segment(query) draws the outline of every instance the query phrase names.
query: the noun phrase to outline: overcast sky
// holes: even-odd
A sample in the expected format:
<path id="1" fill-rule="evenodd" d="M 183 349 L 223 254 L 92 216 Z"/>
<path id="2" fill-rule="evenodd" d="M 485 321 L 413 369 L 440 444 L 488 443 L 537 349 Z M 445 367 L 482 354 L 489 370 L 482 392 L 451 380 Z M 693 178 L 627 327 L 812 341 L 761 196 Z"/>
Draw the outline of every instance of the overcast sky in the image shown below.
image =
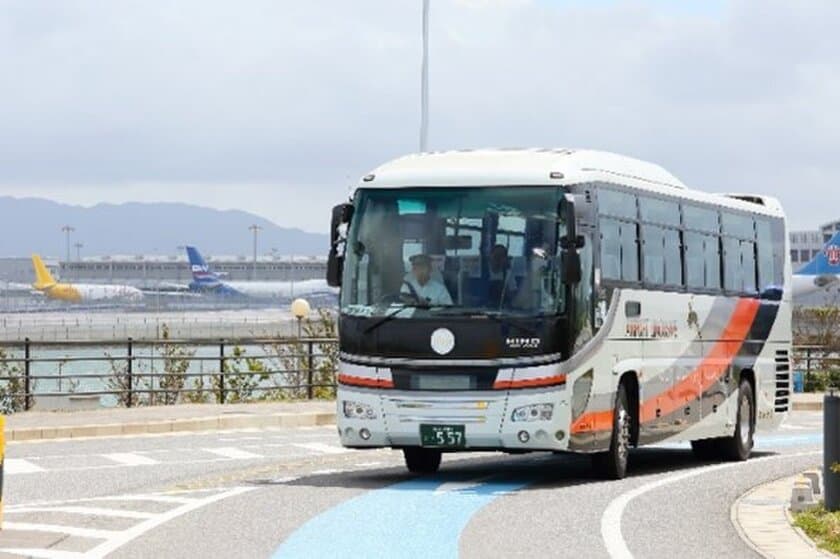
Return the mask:
<path id="1" fill-rule="evenodd" d="M 167 200 L 252 211 L 283 225 L 325 231 L 330 207 L 346 197 L 350 183 L 380 163 L 418 148 L 421 0 L 295 1 L 86 1 L 42 2 L 0 0 L 0 194 L 41 196 L 84 205 L 106 202 Z M 780 196 L 795 228 L 809 228 L 840 217 L 840 110 L 840 41 L 835 37 L 840 8 L 838 0 L 509 0 L 432 0 L 430 147 L 556 146 L 604 149 L 659 162 L 692 187 L 713 191 L 750 191 Z"/>

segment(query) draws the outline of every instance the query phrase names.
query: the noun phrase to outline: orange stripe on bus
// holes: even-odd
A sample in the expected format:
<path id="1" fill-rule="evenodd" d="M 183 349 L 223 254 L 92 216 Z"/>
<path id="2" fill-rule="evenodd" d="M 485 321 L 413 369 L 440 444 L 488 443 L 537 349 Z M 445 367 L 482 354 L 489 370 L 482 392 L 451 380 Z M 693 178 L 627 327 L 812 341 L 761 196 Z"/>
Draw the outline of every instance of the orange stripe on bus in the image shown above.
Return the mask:
<path id="1" fill-rule="evenodd" d="M 365 377 L 361 377 L 344 374 L 338 374 L 338 381 L 340 384 L 344 384 L 356 386 L 372 387 L 379 388 L 393 388 L 393 382 L 385 379 L 374 379 Z"/>
<path id="2" fill-rule="evenodd" d="M 741 348 L 750 330 L 761 303 L 755 299 L 741 299 L 737 304 L 728 324 L 710 351 L 693 371 L 676 384 L 663 392 L 644 401 L 640 406 L 640 424 L 657 418 L 657 409 L 660 416 L 665 416 L 679 409 L 686 403 L 695 399 L 718 380 L 726 371 Z M 612 429 L 612 410 L 583 413 L 571 426 L 571 434 L 592 431 Z M 610 420 L 605 423 L 605 419 L 608 414 Z"/>
<path id="3" fill-rule="evenodd" d="M 493 386 L 494 389 L 525 388 L 549 386 L 563 384 L 566 382 L 566 374 L 553 375 L 555 376 L 517 380 L 504 380 L 496 381 Z"/>

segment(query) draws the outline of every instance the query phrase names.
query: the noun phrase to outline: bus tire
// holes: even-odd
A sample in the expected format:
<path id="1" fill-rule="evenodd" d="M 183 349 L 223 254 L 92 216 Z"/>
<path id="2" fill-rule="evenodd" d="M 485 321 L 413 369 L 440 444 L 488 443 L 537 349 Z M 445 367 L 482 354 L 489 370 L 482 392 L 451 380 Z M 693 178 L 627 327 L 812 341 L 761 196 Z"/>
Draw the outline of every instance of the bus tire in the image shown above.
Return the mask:
<path id="1" fill-rule="evenodd" d="M 720 440 L 720 448 L 722 457 L 732 461 L 744 461 L 749 458 L 753 445 L 753 439 L 755 428 L 755 401 L 751 384 L 747 379 L 742 378 L 739 384 L 735 431 L 732 437 L 726 437 Z"/>
<path id="2" fill-rule="evenodd" d="M 627 389 L 623 381 L 618 388 L 613 415 L 612 431 L 609 451 L 592 455 L 594 469 L 599 476 L 609 479 L 623 479 L 626 475 L 631 439 L 632 419 L 628 405 Z"/>
<path id="3" fill-rule="evenodd" d="M 405 463 L 408 470 L 413 473 L 427 474 L 436 472 L 439 468 L 442 454 L 440 450 L 418 447 L 405 447 L 403 451 Z"/>

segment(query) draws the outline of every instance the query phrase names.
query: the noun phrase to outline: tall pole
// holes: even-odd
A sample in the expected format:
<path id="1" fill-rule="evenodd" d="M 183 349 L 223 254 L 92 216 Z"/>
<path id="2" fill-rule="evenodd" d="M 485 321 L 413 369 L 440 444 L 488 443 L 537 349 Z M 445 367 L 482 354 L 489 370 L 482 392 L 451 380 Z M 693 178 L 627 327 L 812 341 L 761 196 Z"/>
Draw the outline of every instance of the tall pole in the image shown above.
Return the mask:
<path id="1" fill-rule="evenodd" d="M 69 272 L 70 252 L 70 236 L 71 232 L 75 231 L 75 228 L 69 225 L 64 225 L 60 230 L 65 233 L 66 249 L 65 261 L 65 265 L 66 269 L 64 271 L 68 277 L 70 276 Z"/>
<path id="2" fill-rule="evenodd" d="M 81 261 L 80 254 L 80 249 L 84 246 L 82 242 L 77 242 L 73 244 L 76 249 L 76 261 L 79 262 Z"/>
<path id="3" fill-rule="evenodd" d="M 70 233 L 76 230 L 75 228 L 69 225 L 65 225 L 61 227 L 61 231 L 65 233 L 66 249 L 66 256 L 65 261 L 69 263 L 70 257 Z"/>
<path id="4" fill-rule="evenodd" d="M 429 18 L 430 0 L 423 0 L 422 25 L 422 56 L 421 79 L 421 113 L 420 136 L 419 148 L 420 152 L 426 152 L 428 141 L 428 89 L 429 85 L 428 74 L 428 50 Z"/>
<path id="5" fill-rule="evenodd" d="M 257 272 L 257 244 L 258 232 L 263 228 L 256 224 L 252 224 L 249 228 L 253 233 L 253 261 L 252 280 L 256 280 Z"/>

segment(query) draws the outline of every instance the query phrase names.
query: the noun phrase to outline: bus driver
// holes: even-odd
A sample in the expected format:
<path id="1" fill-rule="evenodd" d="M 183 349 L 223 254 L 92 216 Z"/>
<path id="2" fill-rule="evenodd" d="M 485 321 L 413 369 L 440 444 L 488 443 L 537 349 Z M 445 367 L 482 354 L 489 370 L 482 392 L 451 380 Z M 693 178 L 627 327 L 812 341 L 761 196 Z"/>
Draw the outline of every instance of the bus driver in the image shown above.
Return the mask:
<path id="1" fill-rule="evenodd" d="M 446 287 L 443 282 L 432 277 L 431 258 L 425 254 L 416 254 L 410 258 L 412 270 L 405 278 L 401 289 L 401 293 L 417 300 L 419 305 L 452 305 L 453 301 Z"/>

